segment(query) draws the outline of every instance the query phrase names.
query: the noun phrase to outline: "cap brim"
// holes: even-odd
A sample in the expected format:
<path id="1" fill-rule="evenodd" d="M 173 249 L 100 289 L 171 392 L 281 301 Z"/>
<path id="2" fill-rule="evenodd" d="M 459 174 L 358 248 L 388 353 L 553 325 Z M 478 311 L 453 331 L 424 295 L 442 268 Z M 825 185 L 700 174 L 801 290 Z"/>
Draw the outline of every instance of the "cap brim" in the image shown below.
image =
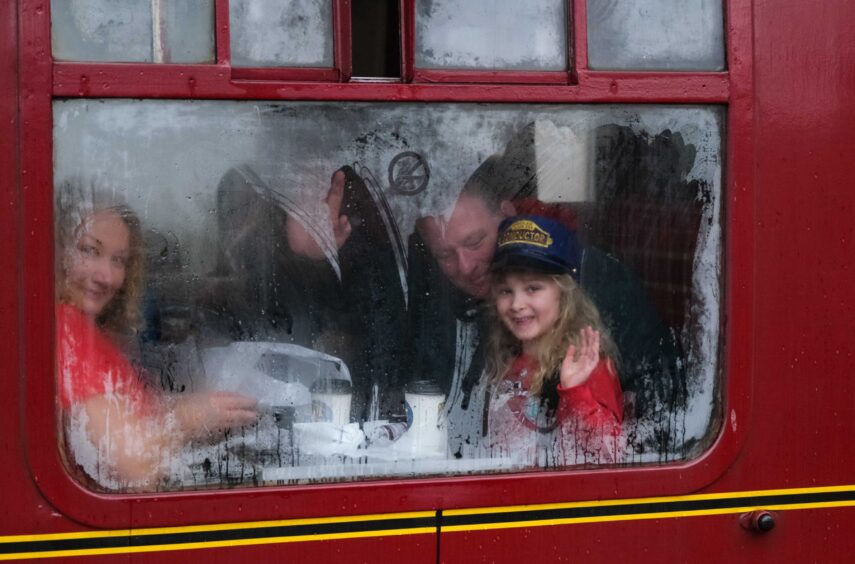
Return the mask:
<path id="1" fill-rule="evenodd" d="M 514 254 L 509 253 L 495 257 L 490 266 L 490 272 L 498 272 L 517 269 L 532 270 L 549 274 L 570 274 L 569 270 L 563 266 L 547 260 L 533 257 Z"/>

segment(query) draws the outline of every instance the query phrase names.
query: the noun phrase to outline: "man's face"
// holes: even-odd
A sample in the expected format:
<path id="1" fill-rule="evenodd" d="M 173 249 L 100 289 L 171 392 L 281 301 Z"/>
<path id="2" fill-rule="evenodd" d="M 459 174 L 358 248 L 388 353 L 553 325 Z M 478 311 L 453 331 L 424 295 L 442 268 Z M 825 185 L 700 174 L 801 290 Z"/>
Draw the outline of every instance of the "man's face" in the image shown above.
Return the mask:
<path id="1" fill-rule="evenodd" d="M 506 215 L 500 210 L 491 211 L 481 198 L 464 195 L 457 200 L 451 216 L 447 222 L 440 218 L 427 218 L 421 225 L 422 234 L 431 252 L 438 262 L 442 270 L 455 286 L 473 297 L 480 298 L 488 298 L 490 287 L 489 266 L 495 250 L 499 224 Z"/>

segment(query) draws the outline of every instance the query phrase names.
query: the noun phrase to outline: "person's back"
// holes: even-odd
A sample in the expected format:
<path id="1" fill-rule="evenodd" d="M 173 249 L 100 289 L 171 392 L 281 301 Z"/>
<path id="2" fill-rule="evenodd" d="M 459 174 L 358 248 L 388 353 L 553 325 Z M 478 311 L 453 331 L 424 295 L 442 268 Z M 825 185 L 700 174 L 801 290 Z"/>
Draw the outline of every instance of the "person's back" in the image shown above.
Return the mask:
<path id="1" fill-rule="evenodd" d="M 353 416 L 358 421 L 367 420 L 375 407 L 383 417 L 403 415 L 402 394 L 399 375 L 405 366 L 406 306 L 398 268 L 384 224 L 367 188 L 348 166 L 335 174 L 342 176 L 340 200 L 341 212 L 353 220 L 353 228 L 332 258 L 320 253 L 319 258 L 303 253 L 292 235 L 301 222 L 306 223 L 308 214 L 293 202 L 287 201 L 247 164 L 227 171 L 218 188 L 218 208 L 220 255 L 219 275 L 232 279 L 232 291 L 214 293 L 206 299 L 224 321 L 223 325 L 229 339 L 240 340 L 290 342 L 318 350 L 340 358 L 346 363 L 353 377 Z"/>

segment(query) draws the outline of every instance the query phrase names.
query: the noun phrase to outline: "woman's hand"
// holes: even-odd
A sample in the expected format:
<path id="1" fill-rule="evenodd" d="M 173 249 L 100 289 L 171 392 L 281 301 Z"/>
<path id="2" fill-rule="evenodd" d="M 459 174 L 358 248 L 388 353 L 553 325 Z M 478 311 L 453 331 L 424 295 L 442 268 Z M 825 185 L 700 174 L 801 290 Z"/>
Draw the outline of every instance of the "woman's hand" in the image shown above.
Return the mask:
<path id="1" fill-rule="evenodd" d="M 164 462 L 188 439 L 207 437 L 219 430 L 253 424 L 258 418 L 255 399 L 232 392 L 208 392 L 188 394 L 171 398 L 152 413 L 120 395 L 100 395 L 89 398 L 78 406 L 72 419 L 85 427 L 87 440 L 102 456 L 93 459 L 104 466 L 88 468 L 86 459 L 79 461 L 89 475 L 117 479 L 133 488 L 151 489 L 165 470 Z M 75 444 L 73 451 L 84 448 Z"/>
<path id="2" fill-rule="evenodd" d="M 560 387 L 567 388 L 577 386 L 586 382 L 600 361 L 600 333 L 589 326 L 585 326 L 580 332 L 580 343 L 578 347 L 571 343 L 568 348 L 560 370 Z"/>
<path id="3" fill-rule="evenodd" d="M 258 416 L 256 399 L 233 392 L 218 391 L 189 394 L 178 399 L 175 408 L 176 419 L 181 431 L 188 437 L 199 437 L 222 430 L 253 424 L 257 421 Z"/>

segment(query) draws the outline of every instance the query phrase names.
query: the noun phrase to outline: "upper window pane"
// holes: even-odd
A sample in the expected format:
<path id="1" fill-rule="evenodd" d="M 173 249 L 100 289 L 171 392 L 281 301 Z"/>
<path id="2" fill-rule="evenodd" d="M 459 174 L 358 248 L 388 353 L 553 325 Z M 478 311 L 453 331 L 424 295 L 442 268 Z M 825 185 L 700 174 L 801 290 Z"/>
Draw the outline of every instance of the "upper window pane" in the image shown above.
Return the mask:
<path id="1" fill-rule="evenodd" d="M 689 70 L 710 71 L 723 70 L 725 65 L 723 29 L 723 9 L 721 0 L 587 0 L 589 68 L 596 69 L 636 70 Z"/>
<path id="2" fill-rule="evenodd" d="M 229 0 L 232 63 L 236 66 L 253 67 L 333 67 L 332 3 L 328 0 Z"/>
<path id="3" fill-rule="evenodd" d="M 400 30 L 399 0 L 352 0 L 351 7 L 352 61 L 352 76 L 357 77 L 400 77 L 401 71 L 400 47 L 401 43 Z"/>
<path id="4" fill-rule="evenodd" d="M 53 57 L 58 60 L 121 62 L 192 63 L 212 62 L 214 58 L 214 0 L 189 0 L 180 2 L 161 0 L 51 0 L 51 8 Z"/>
<path id="5" fill-rule="evenodd" d="M 719 410 L 722 108 L 697 106 L 359 103 L 70 99 L 54 101 L 54 145 L 57 252 L 57 388 L 68 462 L 80 478 L 108 490 L 254 485 L 534 470 L 610 464 L 655 464 L 698 456 L 715 434 Z M 557 288 L 580 303 L 554 317 L 554 300 L 511 318 L 502 315 L 503 282 L 488 275 L 503 217 L 516 214 L 548 216 L 575 235 L 574 268 Z M 599 378 L 586 393 L 558 389 L 556 357 L 539 360 L 550 372 L 538 372 L 525 346 L 530 337 L 513 329 L 534 326 L 554 333 L 567 315 L 601 331 L 601 362 L 591 363 Z M 583 328 L 562 325 L 563 337 L 578 338 Z"/>
<path id="6" fill-rule="evenodd" d="M 564 0 L 532 0 L 523 5 L 513 0 L 484 0 L 475 2 L 464 0 L 416 0 L 416 44 L 415 63 L 418 68 L 527 70 L 558 71 L 567 69 L 567 37 L 568 21 Z"/>

